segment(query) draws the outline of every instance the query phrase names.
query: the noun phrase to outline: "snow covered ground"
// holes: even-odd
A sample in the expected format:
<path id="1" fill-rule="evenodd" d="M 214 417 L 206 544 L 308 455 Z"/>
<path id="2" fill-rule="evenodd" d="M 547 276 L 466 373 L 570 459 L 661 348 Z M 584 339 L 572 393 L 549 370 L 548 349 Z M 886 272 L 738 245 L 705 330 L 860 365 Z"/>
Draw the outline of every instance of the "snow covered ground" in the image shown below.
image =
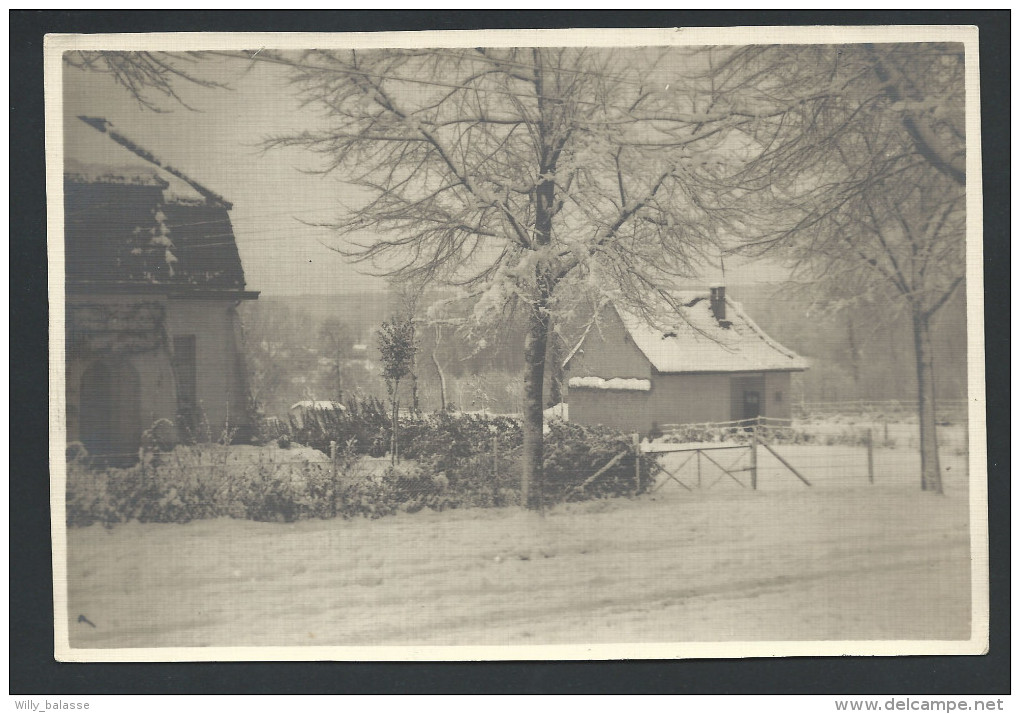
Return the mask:
<path id="1" fill-rule="evenodd" d="M 378 520 L 337 520 L 274 524 L 222 519 L 180 525 L 131 523 L 108 529 L 99 526 L 68 530 L 68 623 L 72 648 L 274 645 L 517 645 L 585 643 L 812 640 L 967 639 L 970 635 L 970 554 L 966 479 L 962 456 L 944 455 L 946 497 L 920 493 L 916 455 L 906 450 L 876 450 L 876 485 L 859 469 L 862 450 L 849 447 L 786 446 L 780 452 L 815 484 L 810 488 L 761 453 L 760 491 L 754 492 L 724 477 L 708 489 L 711 469 L 703 463 L 704 488 L 688 491 L 671 482 L 647 496 L 558 506 L 544 516 L 509 508 L 405 514 Z"/>

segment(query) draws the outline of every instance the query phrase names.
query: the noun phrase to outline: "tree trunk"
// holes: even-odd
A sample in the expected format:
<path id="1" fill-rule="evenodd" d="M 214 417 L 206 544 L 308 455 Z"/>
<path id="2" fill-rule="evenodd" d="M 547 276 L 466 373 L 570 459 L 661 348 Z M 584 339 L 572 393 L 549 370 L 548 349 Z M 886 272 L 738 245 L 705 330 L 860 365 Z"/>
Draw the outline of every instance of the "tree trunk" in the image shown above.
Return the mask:
<path id="1" fill-rule="evenodd" d="M 399 402 L 397 397 L 399 385 L 399 382 L 395 382 L 393 388 L 392 404 L 391 423 L 391 465 L 397 464 L 397 440 L 399 420 Z"/>
<path id="2" fill-rule="evenodd" d="M 417 415 L 420 411 L 418 388 L 418 378 L 415 370 L 412 370 L 411 375 L 412 409 L 413 413 Z"/>
<path id="3" fill-rule="evenodd" d="M 447 408 L 446 393 L 446 382 L 444 373 L 437 358 L 435 350 L 433 350 L 431 354 L 431 358 L 438 374 L 440 390 L 441 412 L 445 412 Z"/>
<path id="4" fill-rule="evenodd" d="M 550 319 L 550 326 L 548 342 L 548 366 L 550 375 L 549 384 L 549 394 L 546 406 L 550 407 L 558 405 L 562 400 L 563 366 L 563 358 L 559 340 L 553 328 L 553 324 Z"/>
<path id="5" fill-rule="evenodd" d="M 864 398 L 861 388 L 861 377 L 860 373 L 861 361 L 860 351 L 858 346 L 854 329 L 854 321 L 852 313 L 848 311 L 846 315 L 847 319 L 847 339 L 850 352 L 851 366 L 851 371 L 854 387 L 854 397 L 859 400 Z"/>
<path id="6" fill-rule="evenodd" d="M 337 362 L 336 377 L 337 381 L 336 386 L 336 399 L 339 403 L 343 401 L 343 367 L 342 350 L 337 348 L 336 355 L 336 364 Z"/>
<path id="7" fill-rule="evenodd" d="M 937 441 L 935 389 L 932 351 L 930 335 L 929 315 L 919 307 L 914 307 L 912 313 L 917 377 L 919 426 L 921 465 L 921 489 L 939 494 L 943 493 Z"/>
<path id="8" fill-rule="evenodd" d="M 538 261 L 535 274 L 535 299 L 529 308 L 527 334 L 525 338 L 524 412 L 523 435 L 522 501 L 527 507 L 542 510 L 544 506 L 543 460 L 544 440 L 544 375 L 551 321 L 549 306 L 557 280 L 554 276 L 554 267 L 545 258 Z M 556 184 L 554 178 L 560 148 L 554 148 L 550 127 L 555 125 L 550 113 L 561 109 L 552 109 L 546 100 L 542 53 L 533 48 L 535 89 L 538 102 L 538 132 L 540 148 L 540 180 L 535 189 L 534 202 L 534 245 L 540 252 L 552 243 Z"/>
<path id="9" fill-rule="evenodd" d="M 522 481 L 522 504 L 529 508 L 543 509 L 543 393 L 546 349 L 548 337 L 549 317 L 544 300 L 530 308 L 524 348 L 525 358 Z"/>

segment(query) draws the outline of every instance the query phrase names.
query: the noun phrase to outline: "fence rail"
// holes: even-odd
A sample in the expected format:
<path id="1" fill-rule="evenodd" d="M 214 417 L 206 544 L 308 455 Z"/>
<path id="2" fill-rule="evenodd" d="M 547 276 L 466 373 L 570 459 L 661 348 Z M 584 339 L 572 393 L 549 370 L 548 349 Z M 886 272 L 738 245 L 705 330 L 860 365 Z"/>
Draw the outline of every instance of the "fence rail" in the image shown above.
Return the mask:
<path id="1" fill-rule="evenodd" d="M 689 491 L 703 487 L 702 465 L 712 465 L 723 474 L 708 486 L 714 485 L 728 476 L 742 486 L 747 485 L 735 476 L 740 472 L 750 472 L 750 488 L 757 491 L 760 469 L 759 446 L 781 470 L 791 473 L 806 486 L 813 486 L 813 479 L 808 478 L 800 463 L 805 454 L 798 452 L 793 459 L 782 453 L 785 446 L 805 447 L 834 446 L 854 449 L 861 457 L 860 469 L 866 472 L 868 484 L 875 481 L 875 435 L 872 425 L 851 427 L 845 434 L 816 434 L 805 430 L 803 425 L 793 425 L 790 420 L 764 417 L 750 419 L 678 425 L 668 425 L 663 439 L 645 440 L 638 445 L 640 452 L 660 458 L 660 466 L 665 476 L 653 490 L 657 490 L 671 481 Z M 727 450 L 747 450 L 728 466 L 722 464 L 712 455 Z M 684 482 L 680 475 L 686 468 L 696 466 L 696 485 Z M 661 461 L 671 454 L 682 454 L 680 463 L 666 467 Z M 822 465 L 827 473 L 832 469 L 831 457 L 826 457 Z M 888 445 L 889 441 L 887 432 L 881 444 Z M 748 462 L 746 466 L 742 462 L 746 455 Z"/>

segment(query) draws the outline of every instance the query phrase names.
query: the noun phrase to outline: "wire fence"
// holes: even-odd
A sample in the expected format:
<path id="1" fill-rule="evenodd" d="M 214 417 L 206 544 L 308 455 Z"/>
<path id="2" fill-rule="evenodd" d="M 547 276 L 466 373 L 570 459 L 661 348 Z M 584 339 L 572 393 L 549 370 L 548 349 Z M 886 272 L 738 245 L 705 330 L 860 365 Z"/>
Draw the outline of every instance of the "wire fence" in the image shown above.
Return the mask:
<path id="1" fill-rule="evenodd" d="M 920 477 L 917 425 L 864 420 L 853 424 L 814 424 L 795 420 L 758 417 L 751 419 L 667 426 L 660 437 L 642 442 L 642 451 L 657 456 L 663 471 L 655 489 L 671 484 L 682 490 L 722 487 L 771 491 L 801 488 L 806 485 L 839 488 L 870 484 L 915 486 Z M 969 470 L 966 428 L 958 423 L 938 429 L 940 466 L 945 481 L 958 488 L 966 488 Z"/>

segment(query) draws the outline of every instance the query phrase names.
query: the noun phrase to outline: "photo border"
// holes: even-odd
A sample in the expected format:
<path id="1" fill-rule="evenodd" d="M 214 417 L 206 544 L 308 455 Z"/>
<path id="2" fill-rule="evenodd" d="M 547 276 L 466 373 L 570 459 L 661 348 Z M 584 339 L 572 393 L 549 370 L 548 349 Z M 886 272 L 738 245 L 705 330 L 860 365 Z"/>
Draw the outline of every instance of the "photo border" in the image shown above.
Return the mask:
<path id="1" fill-rule="evenodd" d="M 31 280 L 34 276 L 34 271 L 25 271 L 17 267 L 18 261 L 23 259 L 24 256 L 31 256 L 33 253 L 32 246 L 16 246 L 12 242 L 12 251 L 11 255 L 12 263 L 12 273 L 15 278 L 15 282 L 12 287 L 12 320 L 17 324 L 17 318 L 35 313 L 37 316 L 40 304 L 45 308 L 45 299 L 39 299 L 39 288 L 38 284 L 28 290 L 23 294 L 19 292 L 18 287 L 27 281 L 29 286 L 31 286 Z M 32 443 L 17 438 L 17 433 L 19 428 L 26 424 L 30 424 L 34 421 L 30 418 L 22 421 L 13 419 L 12 441 L 15 446 L 15 454 L 12 454 L 12 475 L 22 473 L 20 469 L 15 469 L 15 463 L 19 455 L 23 453 L 22 449 L 17 448 L 21 444 Z M 38 398 L 38 388 L 41 384 L 45 384 L 45 379 L 41 381 L 35 381 L 36 395 L 36 399 L 30 399 L 26 401 L 21 401 L 13 396 L 20 390 L 23 392 L 31 392 L 31 386 L 22 384 L 21 380 L 12 379 L 15 384 L 15 391 L 12 395 L 12 405 L 20 403 L 34 405 L 39 404 Z M 33 363 L 29 361 L 22 361 L 25 357 L 17 358 L 11 363 L 16 366 L 12 370 L 12 378 L 15 372 L 23 368 L 37 367 L 41 365 L 44 371 L 46 362 L 44 349 L 42 353 L 44 358 Z M 20 343 L 16 343 L 13 352 L 17 355 L 31 354 L 30 349 L 38 347 L 38 343 L 30 339 Z M 45 202 L 44 200 L 41 207 L 30 201 L 25 205 L 27 210 L 25 211 L 26 217 L 30 217 L 34 216 L 38 218 L 40 207 L 44 216 L 45 214 Z M 18 192 L 27 186 L 33 185 L 33 181 L 30 179 L 19 187 L 12 180 L 12 205 L 19 205 L 15 200 Z M 20 496 L 24 495 L 18 490 L 23 486 L 22 482 L 16 482 L 12 476 L 11 495 L 13 505 L 16 501 L 16 496 Z M 20 511 L 12 510 L 12 535 L 17 532 L 19 536 L 19 547 L 21 544 L 20 540 L 24 539 L 21 530 L 15 530 L 16 521 L 15 514 Z M 981 63 L 983 72 L 987 66 L 985 55 L 986 45 L 984 42 L 984 33 L 982 39 L 981 55 L 982 59 Z M 23 551 L 19 548 L 15 548 L 13 537 L 12 539 L 12 573 L 15 572 L 14 565 L 16 561 L 15 554 Z M 986 304 L 986 311 L 994 309 L 1000 320 L 1002 314 L 1000 305 L 990 304 Z M 987 207 L 990 202 L 989 191 L 992 181 L 986 182 L 986 191 L 984 199 Z M 13 78 L 14 74 L 12 71 L 12 96 L 18 96 L 18 88 Z M 12 615 L 15 602 L 15 580 L 12 576 Z M 14 635 L 16 622 L 16 618 L 12 616 L 11 620 L 12 624 L 12 647 L 14 646 L 15 640 Z M 990 120 L 987 114 L 983 114 L 982 121 L 982 129 L 985 130 Z M 993 407 L 993 396 L 990 392 L 988 396 L 989 400 L 989 412 Z M 30 265 L 37 270 L 40 265 L 39 261 L 34 264 L 35 265 L 22 263 L 22 268 Z M 990 226 L 986 227 L 986 244 L 987 244 L 988 238 L 992 233 Z M 43 249 L 41 265 L 45 266 L 46 262 L 45 249 Z M 993 627 L 992 631 L 993 639 L 992 643 L 994 649 L 996 628 Z M 995 336 L 990 336 L 989 348 L 996 341 Z M 986 207 L 986 222 L 993 218 L 992 217 Z M 992 584 L 995 585 L 997 574 L 997 569 L 992 578 Z M 986 82 L 984 88 L 986 99 L 988 91 L 990 90 Z M 766 651 L 752 654 L 759 656 L 767 655 Z M 380 653 L 384 659 L 391 656 L 389 653 Z M 985 134 L 986 147 L 990 140 L 990 136 Z M 12 660 L 12 683 L 14 679 L 14 663 Z M 14 229 L 14 224 L 12 224 L 12 235 L 19 235 Z M 990 292 L 991 283 L 986 283 L 986 290 Z M 20 56 L 12 54 L 12 60 L 20 59 Z M 35 446 L 38 447 L 40 443 L 36 434 Z M 25 299 L 28 295 L 34 296 L 35 300 Z M 985 158 L 987 163 L 990 158 L 985 150 Z M 1005 307 L 1006 314 L 1008 314 L 1008 294 L 1007 296 L 1007 304 Z M 989 458 L 989 467 L 991 472 L 991 467 L 994 462 Z M 37 621 L 33 623 L 37 630 L 40 623 Z M 986 163 L 986 175 L 989 170 L 990 164 Z M 16 331 L 12 327 L 12 334 L 23 334 Z M 13 160 L 17 154 L 12 155 L 12 166 L 16 165 Z M 1003 106 L 1005 106 L 1008 115 L 1008 102 L 1005 102 Z M 98 15 L 101 13 L 85 13 L 85 15 Z M 30 413 L 35 415 L 35 409 L 29 409 Z M 729 647 L 735 646 L 731 643 L 728 643 L 724 646 Z M 55 13 L 58 15 L 68 15 L 71 13 Z M 673 15 L 679 20 L 684 18 L 678 15 Z M 15 224 L 20 216 L 11 216 L 15 219 Z M 23 502 L 19 497 L 18 502 L 20 507 Z M 21 235 L 33 235 L 32 231 Z M 993 364 L 996 360 L 989 360 L 989 365 Z M 991 378 L 993 371 L 989 370 L 989 378 Z M 45 410 L 40 408 L 39 411 L 45 414 Z M 41 324 L 45 326 L 45 316 Z M 989 418 L 989 424 L 993 424 L 993 420 Z M 32 505 L 36 505 L 37 501 L 31 501 Z M 986 110 L 986 105 L 983 105 L 981 109 Z M 16 149 L 12 143 L 12 152 Z M 42 433 L 47 432 L 44 426 Z M 1008 371 L 1008 359 L 1006 359 L 1007 369 Z M 40 16 L 36 15 L 35 19 L 38 20 Z M 275 20 L 272 24 L 279 25 Z M 615 15 L 614 20 L 620 20 Z M 814 24 L 812 21 L 804 24 Z M 17 111 L 11 117 L 17 116 Z M 516 16 L 522 19 L 526 19 L 518 15 Z M 17 22 L 11 24 L 16 27 Z M 318 23 L 319 28 L 324 25 Z M 986 273 L 986 280 L 990 277 Z M 987 250 L 988 246 L 986 245 L 986 254 L 988 254 Z M 621 23 L 618 22 L 613 24 L 619 25 Z M 38 230 L 33 234 L 38 235 Z M 1008 454 L 1005 462 L 1008 462 Z M 39 564 L 37 561 L 36 567 L 37 569 Z M 989 263 L 986 261 L 986 268 Z M 18 307 L 17 315 L 15 310 Z M 1002 214 L 998 214 L 1001 219 Z M 993 545 L 993 554 L 994 552 L 994 542 Z M 11 19 L 17 19 L 17 16 Z M 1006 249 L 1008 253 L 1008 244 Z M 1006 421 L 1008 425 L 1008 416 Z M 1006 96 L 1009 95 L 1007 90 Z M 994 504 L 993 500 L 990 505 Z M 109 19 L 108 15 L 105 19 Z M 983 74 L 983 82 L 985 81 Z M 36 261 L 38 257 L 36 253 Z M 38 322 L 36 329 L 38 330 Z M 990 473 L 990 477 L 994 475 Z M 30 551 L 33 549 L 25 549 Z M 42 452 L 45 453 L 45 448 Z M 12 40 L 14 38 L 12 33 Z M 999 363 L 1001 366 L 1001 359 Z M 38 452 L 36 456 L 38 459 Z"/>

